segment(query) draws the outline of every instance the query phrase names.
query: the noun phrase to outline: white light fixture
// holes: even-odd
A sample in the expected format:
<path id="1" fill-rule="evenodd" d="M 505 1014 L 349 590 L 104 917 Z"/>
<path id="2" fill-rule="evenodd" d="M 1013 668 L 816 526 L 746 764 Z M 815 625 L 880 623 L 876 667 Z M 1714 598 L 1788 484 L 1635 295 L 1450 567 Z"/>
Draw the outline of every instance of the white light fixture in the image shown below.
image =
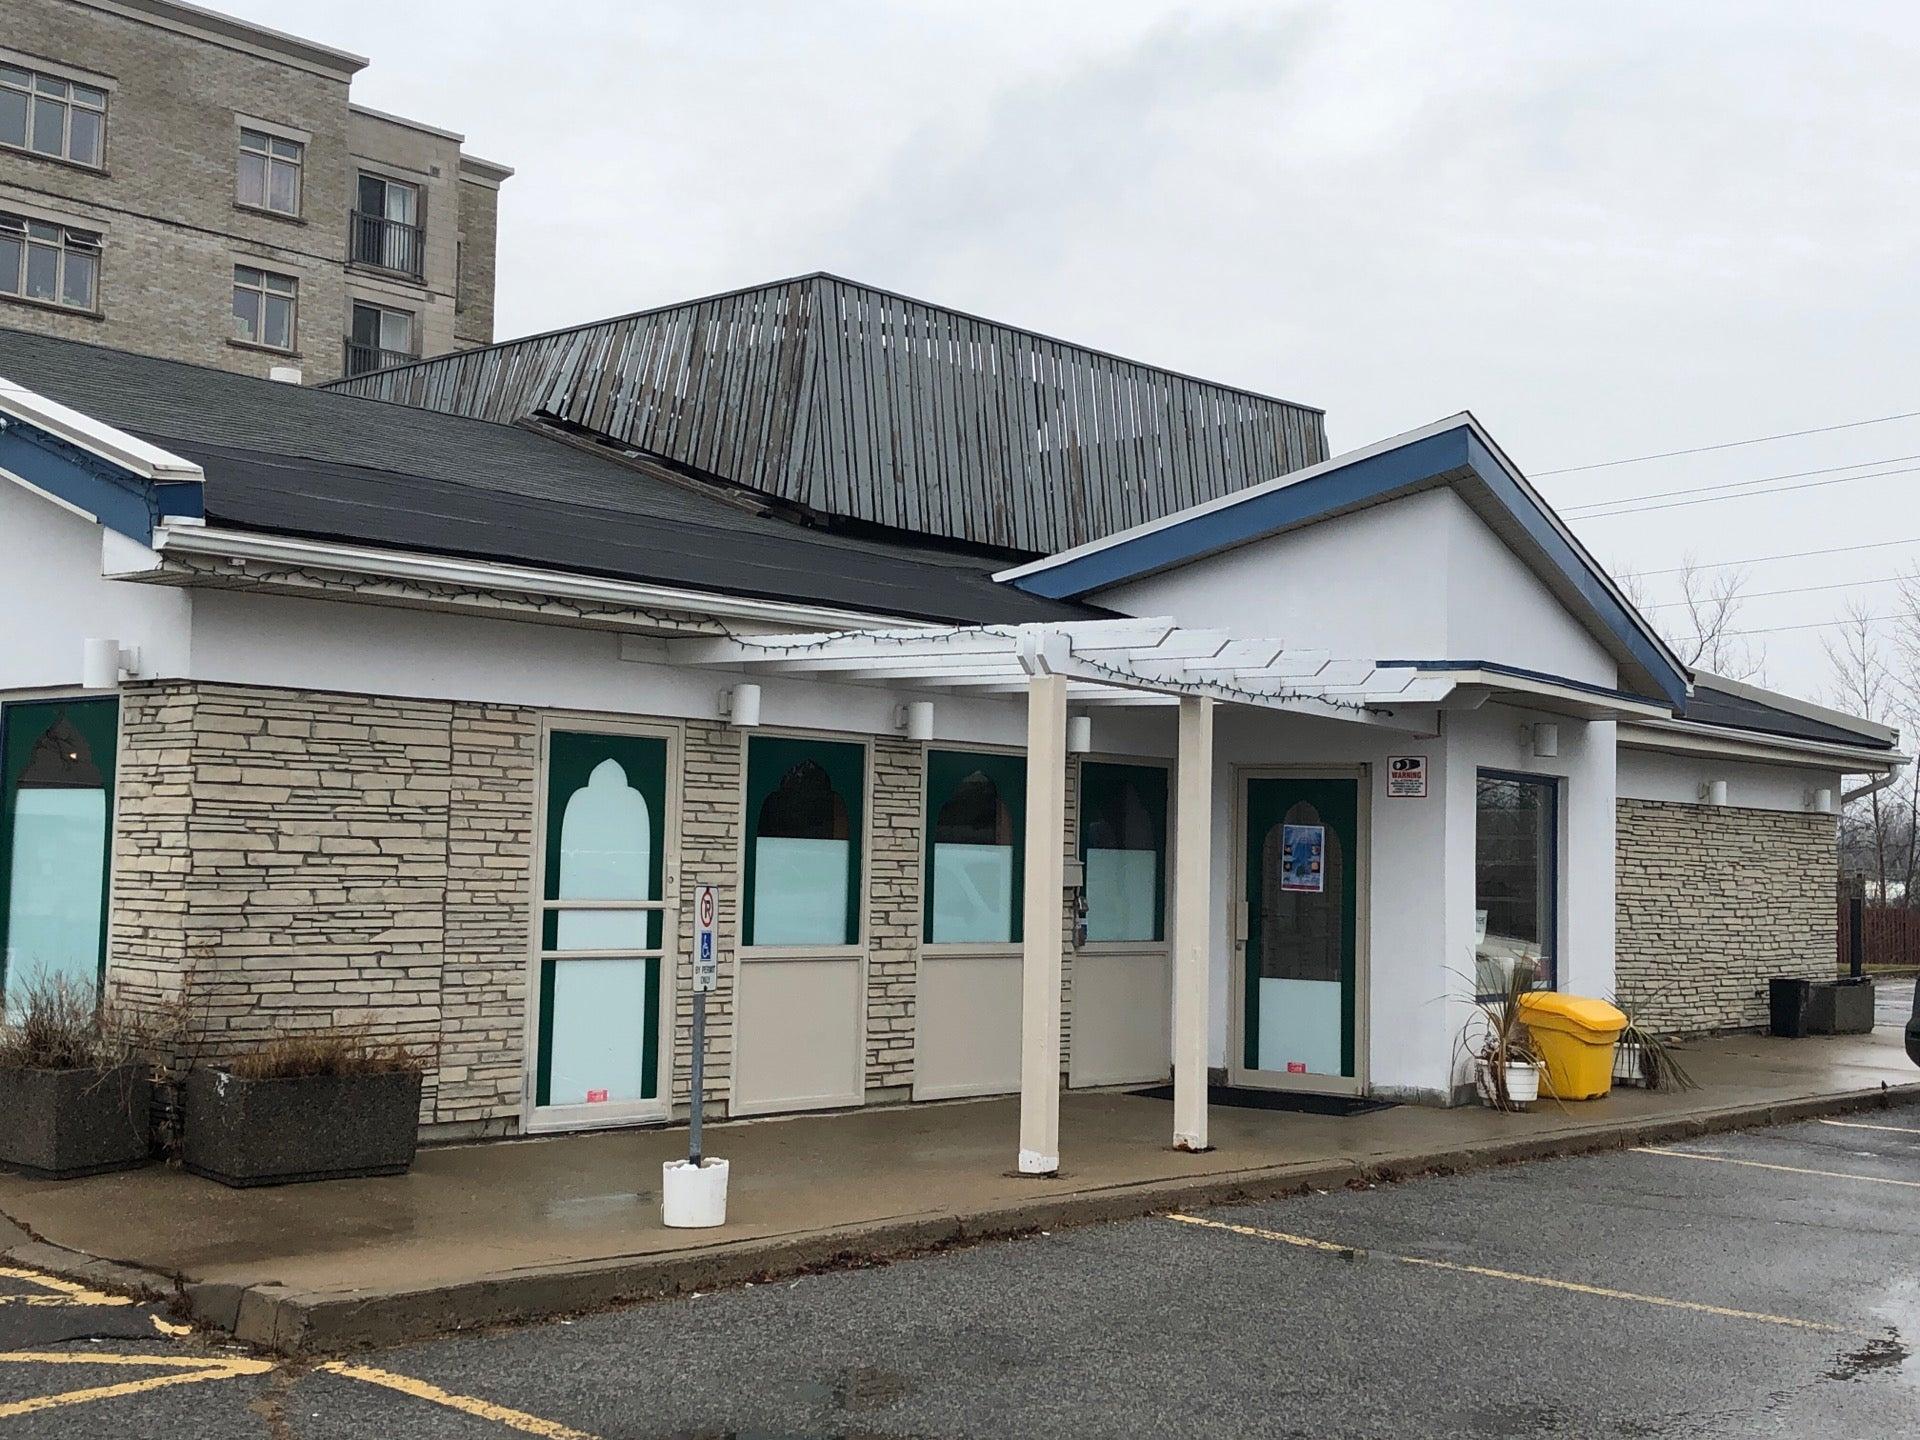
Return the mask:
<path id="1" fill-rule="evenodd" d="M 911 741 L 929 741 L 933 739 L 934 705 L 932 701 L 918 700 L 899 707 L 896 713 L 896 726 L 904 730 L 905 736 Z"/>
<path id="2" fill-rule="evenodd" d="M 1532 725 L 1532 752 L 1534 756 L 1544 758 L 1556 757 L 1558 753 L 1559 729 L 1557 722 L 1541 722 Z"/>
<path id="3" fill-rule="evenodd" d="M 1066 743 L 1068 752 L 1074 754 L 1086 754 L 1092 752 L 1092 722 L 1090 714 L 1070 715 L 1067 722 Z"/>
<path id="4" fill-rule="evenodd" d="M 1724 780 L 1712 780 L 1701 784 L 1699 792 L 1700 801 L 1710 806 L 1725 807 L 1728 803 L 1728 782 Z"/>
<path id="5" fill-rule="evenodd" d="M 82 687 L 89 690 L 115 689 L 124 673 L 134 673 L 138 667 L 139 652 L 137 647 L 124 647 L 114 638 L 88 638 L 83 642 Z"/>
<path id="6" fill-rule="evenodd" d="M 728 717 L 735 728 L 755 728 L 761 724 L 762 687 L 753 683 L 742 683 L 720 693 L 720 710 L 722 715 Z"/>
<path id="7" fill-rule="evenodd" d="M 1834 808 L 1834 794 L 1831 788 L 1820 788 L 1807 791 L 1806 800 L 1808 808 L 1816 813 L 1831 814 Z"/>

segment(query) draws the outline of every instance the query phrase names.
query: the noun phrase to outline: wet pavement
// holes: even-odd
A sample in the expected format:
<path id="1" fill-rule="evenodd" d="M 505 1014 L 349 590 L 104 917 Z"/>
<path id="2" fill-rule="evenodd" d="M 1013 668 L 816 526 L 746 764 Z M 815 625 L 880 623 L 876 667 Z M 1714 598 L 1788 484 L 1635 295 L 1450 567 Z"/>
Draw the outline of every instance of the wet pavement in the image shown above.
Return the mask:
<path id="1" fill-rule="evenodd" d="M 0 1436 L 398 1437 L 514 1435 L 626 1437 L 1261 1436 L 1900 1436 L 1920 1433 L 1920 1105 L 1910 1104 L 1741 1134 L 1086 1228 L 489 1334 L 468 1335 L 347 1357 L 343 1365 L 281 1364 L 197 1337 L 164 1335 L 149 1306 L 6 1300 L 62 1292 L 34 1279 L 0 1279 Z"/>

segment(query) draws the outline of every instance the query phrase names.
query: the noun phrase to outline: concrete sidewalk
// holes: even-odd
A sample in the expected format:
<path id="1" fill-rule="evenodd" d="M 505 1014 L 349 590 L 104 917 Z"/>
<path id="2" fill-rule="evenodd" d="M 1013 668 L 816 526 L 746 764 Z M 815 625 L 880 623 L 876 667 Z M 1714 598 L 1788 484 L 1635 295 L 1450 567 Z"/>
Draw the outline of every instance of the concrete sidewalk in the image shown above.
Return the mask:
<path id="1" fill-rule="evenodd" d="M 1602 1102 L 1542 1104 L 1526 1116 L 1404 1106 L 1346 1118 L 1214 1107 L 1212 1152 L 1196 1156 L 1171 1149 L 1171 1104 L 1116 1092 L 1066 1094 L 1062 1106 L 1062 1173 L 1046 1180 L 1013 1176 L 1018 1102 L 1006 1098 L 710 1126 L 709 1150 L 733 1162 L 729 1224 L 720 1231 L 668 1231 L 659 1222 L 660 1163 L 684 1153 L 685 1130 L 635 1131 L 427 1149 L 406 1177 L 234 1191 L 167 1166 L 58 1184 L 0 1175 L 0 1210 L 35 1238 L 11 1253 L 30 1264 L 178 1293 L 196 1318 L 250 1341 L 287 1350 L 328 1350 L 559 1313 L 1027 1230 L 1537 1156 L 1655 1140 L 1869 1106 L 1920 1092 L 1896 1029 L 1865 1037 L 1782 1041 L 1748 1035 L 1695 1043 L 1685 1057 L 1702 1089 L 1672 1096 L 1622 1090 Z"/>

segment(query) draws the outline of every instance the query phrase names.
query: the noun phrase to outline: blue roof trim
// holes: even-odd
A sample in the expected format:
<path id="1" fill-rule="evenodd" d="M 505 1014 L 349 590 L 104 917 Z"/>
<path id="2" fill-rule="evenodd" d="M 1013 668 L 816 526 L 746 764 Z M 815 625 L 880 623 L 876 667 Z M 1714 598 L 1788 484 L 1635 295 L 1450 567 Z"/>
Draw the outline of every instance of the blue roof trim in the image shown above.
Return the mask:
<path id="1" fill-rule="evenodd" d="M 1678 707 L 1686 697 L 1689 680 L 1616 597 L 1597 569 L 1579 552 L 1467 423 L 1283 486 L 1247 496 L 1010 582 L 1023 590 L 1055 600 L 1072 599 L 1372 501 L 1451 472 L 1471 470 L 1510 514 L 1606 629 L 1653 680 L 1667 704 Z"/>
<path id="2" fill-rule="evenodd" d="M 1645 696 L 1635 692 L 1491 660 L 1423 660 L 1389 659 L 1374 662 L 1377 668 L 1413 668 L 1428 672 L 1454 672 L 1474 670 L 1557 685 L 1606 698 L 1671 709 L 1670 703 L 1662 697 Z"/>
<path id="3" fill-rule="evenodd" d="M 0 430 L 0 468 L 95 517 L 103 525 L 144 544 L 151 544 L 155 527 L 168 518 L 205 518 L 202 485 L 191 482 L 155 482 L 144 479 L 69 442 L 17 419 L 8 418 Z"/>
<path id="4" fill-rule="evenodd" d="M 1010 582 L 1029 593 L 1059 600 L 1077 597 L 1366 501 L 1468 464 L 1468 427 L 1462 426 L 1257 495 L 1232 502 Z"/>

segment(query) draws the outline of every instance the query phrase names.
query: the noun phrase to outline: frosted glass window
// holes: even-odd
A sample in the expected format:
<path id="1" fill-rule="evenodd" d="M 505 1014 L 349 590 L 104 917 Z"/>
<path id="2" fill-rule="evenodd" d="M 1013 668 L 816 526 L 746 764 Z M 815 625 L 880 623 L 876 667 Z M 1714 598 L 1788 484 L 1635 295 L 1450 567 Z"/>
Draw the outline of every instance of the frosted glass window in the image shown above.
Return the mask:
<path id="1" fill-rule="evenodd" d="M 104 789 L 21 788 L 15 802 L 11 833 L 6 970 L 10 995 L 41 978 L 64 977 L 82 984 L 93 984 L 98 974 L 101 938 L 107 807 Z"/>
<path id="2" fill-rule="evenodd" d="M 1013 940 L 1013 851 L 1010 846 L 936 843 L 934 850 L 933 940 L 944 943 L 1001 943 Z"/>
<path id="3" fill-rule="evenodd" d="M 843 945 L 857 942 L 858 930 L 854 909 L 856 850 L 849 808 L 824 765 L 810 757 L 788 767 L 760 805 L 753 827 L 751 941 L 753 945 Z M 795 742 L 755 740 L 754 761 L 778 766 Z"/>
<path id="4" fill-rule="evenodd" d="M 643 959 L 555 960 L 552 988 L 550 1062 L 548 1103 L 555 1105 L 593 1104 L 645 1098 L 645 1062 L 639 1039 L 645 1026 L 650 961 Z"/>
<path id="5" fill-rule="evenodd" d="M 1156 851 L 1091 849 L 1085 855 L 1087 930 L 1089 941 L 1150 941 L 1156 939 L 1157 900 L 1160 886 L 1160 857 Z"/>
<path id="6" fill-rule="evenodd" d="M 568 798 L 562 821 L 556 898 L 564 900 L 654 900 L 651 872 L 651 815 L 646 798 L 629 784 L 627 774 L 619 762 L 608 758 L 593 769 L 586 784 Z M 557 918 L 556 949 L 642 948 L 646 945 L 646 914 L 640 913 L 559 911 Z"/>
<path id="7" fill-rule="evenodd" d="M 847 840 L 774 838 L 757 839 L 754 903 L 756 919 L 755 944 L 846 944 L 847 900 L 851 846 Z"/>

